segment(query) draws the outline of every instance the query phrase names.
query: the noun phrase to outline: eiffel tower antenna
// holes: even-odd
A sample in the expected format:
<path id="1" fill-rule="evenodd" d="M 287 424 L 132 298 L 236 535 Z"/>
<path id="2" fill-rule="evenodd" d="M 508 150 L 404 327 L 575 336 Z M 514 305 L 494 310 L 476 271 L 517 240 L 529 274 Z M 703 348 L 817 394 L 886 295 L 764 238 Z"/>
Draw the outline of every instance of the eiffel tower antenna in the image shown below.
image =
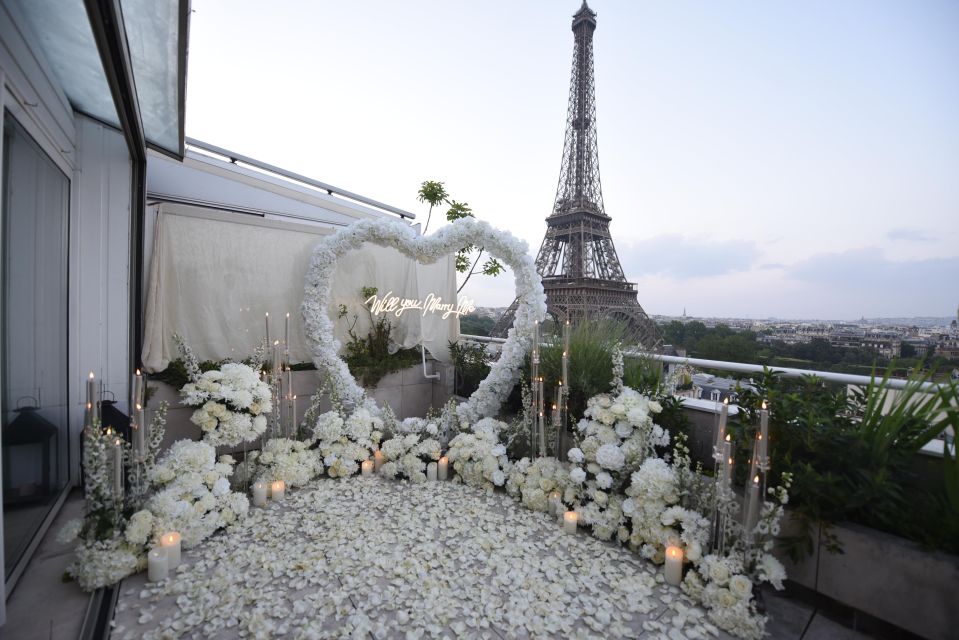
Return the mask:
<path id="1" fill-rule="evenodd" d="M 574 49 L 565 140 L 559 179 L 552 214 L 546 218 L 547 231 L 536 260 L 537 269 L 543 279 L 549 313 L 558 319 L 577 323 L 592 319 L 609 318 L 626 324 L 633 339 L 646 349 L 657 350 L 662 342 L 660 331 L 638 303 L 635 283 L 627 281 L 616 252 L 609 229 L 611 218 L 605 213 L 599 172 L 592 42 L 596 24 L 596 15 L 584 1 L 581 8 L 573 17 Z M 494 327 L 492 335 L 505 335 L 512 324 L 517 302 L 513 302 Z"/>

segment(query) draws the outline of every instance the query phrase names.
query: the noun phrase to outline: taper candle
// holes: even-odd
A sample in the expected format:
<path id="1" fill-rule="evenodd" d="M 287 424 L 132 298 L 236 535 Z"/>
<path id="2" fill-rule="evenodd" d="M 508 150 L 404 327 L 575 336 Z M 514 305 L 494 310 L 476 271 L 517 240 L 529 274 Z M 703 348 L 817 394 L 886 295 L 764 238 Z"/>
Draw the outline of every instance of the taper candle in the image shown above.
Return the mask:
<path id="1" fill-rule="evenodd" d="M 758 523 L 759 505 L 760 500 L 759 491 L 759 474 L 754 476 L 749 488 L 747 510 L 744 522 L 744 530 L 745 536 L 748 541 L 752 541 L 753 537 L 753 531 Z"/>
<path id="2" fill-rule="evenodd" d="M 114 497 L 117 502 L 122 502 L 124 486 L 123 483 L 123 458 L 122 441 L 119 437 L 114 440 Z"/>
<path id="3" fill-rule="evenodd" d="M 265 337 L 268 346 L 270 343 L 270 316 L 269 312 L 265 312 L 265 324 L 266 330 Z"/>
<path id="4" fill-rule="evenodd" d="M 290 314 L 291 313 L 287 312 L 285 318 L 285 336 L 284 343 L 286 351 L 289 352 L 290 328 Z"/>
<path id="5" fill-rule="evenodd" d="M 134 438 L 134 449 L 136 457 L 139 461 L 144 456 L 145 450 L 145 422 L 144 413 L 141 405 L 137 404 L 134 416 L 135 420 L 133 424 Z"/>
<path id="6" fill-rule="evenodd" d="M 179 565 L 181 560 L 181 534 L 175 531 L 171 531 L 163 534 L 160 539 L 160 543 L 166 554 L 168 562 L 168 569 L 174 569 Z"/>
<path id="7" fill-rule="evenodd" d="M 145 396 L 144 377 L 139 369 L 136 369 L 133 381 L 132 394 L 132 401 L 130 406 L 145 405 Z"/>
<path id="8" fill-rule="evenodd" d="M 718 460 L 722 460 L 725 458 L 722 455 L 723 444 L 726 436 L 726 427 L 728 415 L 729 400 L 727 396 L 724 400 L 720 411 L 720 415 L 714 445 L 714 457 Z"/>
<path id="9" fill-rule="evenodd" d="M 764 466 L 768 464 L 767 458 L 768 456 L 768 433 L 769 413 L 766 401 L 763 401 L 762 407 L 760 413 L 760 440 L 758 450 L 759 464 Z"/>
<path id="10" fill-rule="evenodd" d="M 100 419 L 97 387 L 97 383 L 93 372 L 91 371 L 88 376 L 87 385 L 87 401 L 90 406 L 90 413 L 91 425 Z"/>
<path id="11" fill-rule="evenodd" d="M 683 564 L 684 552 L 679 546 L 670 546 L 666 548 L 664 570 L 665 578 L 667 583 L 674 586 L 678 586 L 682 582 Z"/>
<path id="12" fill-rule="evenodd" d="M 273 379 L 278 386 L 282 380 L 281 351 L 279 347 L 279 342 L 277 339 L 273 344 L 273 354 L 272 369 Z"/>

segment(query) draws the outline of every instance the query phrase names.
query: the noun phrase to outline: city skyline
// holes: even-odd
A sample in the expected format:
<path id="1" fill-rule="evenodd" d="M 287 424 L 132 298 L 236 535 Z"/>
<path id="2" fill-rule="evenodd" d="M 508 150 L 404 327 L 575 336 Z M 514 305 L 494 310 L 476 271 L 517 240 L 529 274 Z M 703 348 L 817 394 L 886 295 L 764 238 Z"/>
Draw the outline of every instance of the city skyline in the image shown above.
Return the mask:
<path id="1" fill-rule="evenodd" d="M 798 6 L 627 3 L 595 0 L 589 4 L 599 15 L 595 43 L 598 136 L 604 195 L 616 246 L 627 277 L 639 284 L 639 301 L 651 315 L 680 315 L 684 307 L 704 316 L 856 319 L 863 316 L 950 316 L 958 303 L 959 124 L 958 7 L 949 3 L 808 3 Z M 420 3 L 415 10 L 383 2 L 342 3 L 328 6 L 278 5 L 262 16 L 259 4 L 196 1 L 192 20 L 186 134 L 422 214 L 427 211 L 414 197 L 421 181 L 443 180 L 453 198 L 471 203 L 477 216 L 526 240 L 534 256 L 544 235 L 559 172 L 572 47 L 569 19 L 581 3 L 532 2 L 519 4 Z M 511 276 L 473 278 L 464 292 L 486 306 L 506 306 L 514 295 Z"/>

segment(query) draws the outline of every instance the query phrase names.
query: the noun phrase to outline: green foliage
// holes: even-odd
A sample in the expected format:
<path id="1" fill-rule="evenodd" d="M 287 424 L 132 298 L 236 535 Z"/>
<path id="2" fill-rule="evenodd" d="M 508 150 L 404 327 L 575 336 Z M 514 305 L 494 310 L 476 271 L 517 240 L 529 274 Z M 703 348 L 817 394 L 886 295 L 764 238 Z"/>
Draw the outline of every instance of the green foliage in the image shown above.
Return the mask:
<path id="1" fill-rule="evenodd" d="M 457 395 L 468 396 L 477 388 L 479 384 L 489 373 L 492 357 L 485 345 L 473 342 L 449 341 L 449 347 L 451 358 L 455 368 L 456 376 L 455 385 Z"/>
<path id="2" fill-rule="evenodd" d="M 365 307 L 371 324 L 369 333 L 364 336 L 358 336 L 355 331 L 357 318 L 354 314 L 347 328 L 350 339 L 345 348 L 344 360 L 354 377 L 365 387 L 375 386 L 385 375 L 410 367 L 421 360 L 420 349 L 398 349 L 392 338 L 392 326 L 386 316 L 374 317 L 369 308 Z M 379 291 L 374 287 L 361 287 L 361 294 L 366 301 Z M 339 319 L 349 316 L 345 307 L 341 305 Z"/>
<path id="3" fill-rule="evenodd" d="M 427 221 L 424 227 L 424 236 L 428 229 L 431 218 L 432 209 L 443 202 L 447 201 L 448 195 L 442 182 L 432 181 L 424 181 L 422 184 L 417 196 L 419 201 L 430 203 Z"/>
<path id="4" fill-rule="evenodd" d="M 946 485 L 931 490 L 923 485 L 915 472 L 915 457 L 921 447 L 956 420 L 954 385 L 933 393 L 923 392 L 923 384 L 931 379 L 933 372 L 915 372 L 906 388 L 894 393 L 882 385 L 891 376 L 891 368 L 880 378 L 874 377 L 864 389 L 848 394 L 845 389 L 828 386 L 815 376 L 789 381 L 767 371 L 755 392 L 744 390 L 740 397 L 741 414 L 730 425 L 738 446 L 735 459 L 745 462 L 750 456 L 762 398 L 770 401 L 770 442 L 773 467 L 771 485 L 783 471 L 794 474 L 790 500 L 800 519 L 802 534 L 786 542 L 794 557 L 811 548 L 811 535 L 819 523 L 825 526 L 827 547 L 836 547 L 828 526 L 845 520 L 854 521 L 953 552 L 959 551 L 959 539 L 942 535 L 959 525 L 959 511 L 954 514 L 952 523 L 945 522 L 940 510 L 937 515 L 932 505 L 945 501 Z M 740 480 L 744 480 L 745 463 L 737 466 Z"/>
<path id="5" fill-rule="evenodd" d="M 468 314 L 459 318 L 460 328 L 460 332 L 463 334 L 481 336 L 489 336 L 496 322 L 493 318 L 486 316 L 481 316 L 474 314 Z"/>
<path id="6" fill-rule="evenodd" d="M 169 362 L 169 365 L 163 371 L 155 373 L 149 375 L 150 380 L 166 383 L 178 390 L 190 381 L 185 362 L 182 358 L 178 358 Z M 204 372 L 218 369 L 225 361 L 220 362 L 216 361 L 207 360 L 199 363 L 200 371 Z"/>

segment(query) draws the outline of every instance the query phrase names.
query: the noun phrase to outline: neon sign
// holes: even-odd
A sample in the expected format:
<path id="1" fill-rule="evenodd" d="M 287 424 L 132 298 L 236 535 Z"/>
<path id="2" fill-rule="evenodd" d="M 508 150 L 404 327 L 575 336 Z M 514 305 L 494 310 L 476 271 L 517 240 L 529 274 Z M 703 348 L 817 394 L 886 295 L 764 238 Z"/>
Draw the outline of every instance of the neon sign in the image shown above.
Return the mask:
<path id="1" fill-rule="evenodd" d="M 442 313 L 442 319 L 446 319 L 451 315 L 461 316 L 473 312 L 476 308 L 473 300 L 465 297 L 458 299 L 455 304 L 450 302 L 444 302 L 441 296 L 430 293 L 423 299 L 402 298 L 389 291 L 381 297 L 375 294 L 366 299 L 365 304 L 370 306 L 372 315 L 391 314 L 397 317 L 408 311 L 419 311 L 424 317 L 429 313 L 437 314 Z"/>

